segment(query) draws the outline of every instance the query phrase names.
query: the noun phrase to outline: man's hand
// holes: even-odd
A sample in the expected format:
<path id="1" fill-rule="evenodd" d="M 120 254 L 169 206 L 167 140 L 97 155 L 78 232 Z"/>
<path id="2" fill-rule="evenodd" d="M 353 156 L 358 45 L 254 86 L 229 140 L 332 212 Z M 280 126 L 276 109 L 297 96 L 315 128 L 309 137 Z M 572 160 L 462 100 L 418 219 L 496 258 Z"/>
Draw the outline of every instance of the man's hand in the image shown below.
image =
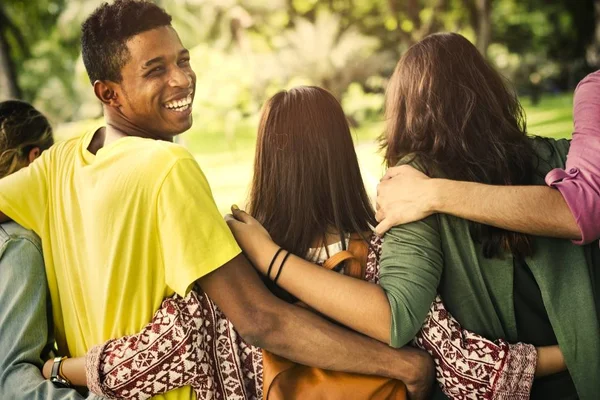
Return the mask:
<path id="1" fill-rule="evenodd" d="M 411 377 L 404 377 L 403 382 L 405 383 L 410 400 L 424 400 L 428 398 L 435 383 L 435 364 L 431 356 L 424 351 L 413 348 L 409 346 L 407 346 L 399 350 L 399 351 L 403 352 L 404 357 L 411 360 L 413 366 Z"/>
<path id="2" fill-rule="evenodd" d="M 434 213 L 434 193 L 431 183 L 431 179 L 421 172 L 408 165 L 403 165 L 388 169 L 377 188 L 377 209 L 376 218 L 379 223 L 374 231 L 381 236 L 394 226 L 423 219 Z"/>

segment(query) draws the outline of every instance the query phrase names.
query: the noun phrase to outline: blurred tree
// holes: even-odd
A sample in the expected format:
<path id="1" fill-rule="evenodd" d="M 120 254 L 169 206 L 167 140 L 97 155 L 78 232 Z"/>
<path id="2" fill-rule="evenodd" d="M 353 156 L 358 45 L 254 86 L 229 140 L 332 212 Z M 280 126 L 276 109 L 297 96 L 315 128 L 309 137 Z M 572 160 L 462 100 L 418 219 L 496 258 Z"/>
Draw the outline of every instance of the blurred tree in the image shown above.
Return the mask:
<path id="1" fill-rule="evenodd" d="M 12 20 L 5 8 L 4 4 L 0 4 L 0 100 L 12 98 L 22 98 L 21 90 L 17 81 L 17 73 L 15 63 L 13 59 L 13 47 L 18 47 L 22 54 L 28 54 L 28 49 L 21 31 Z"/>
<path id="2" fill-rule="evenodd" d="M 592 41 L 587 50 L 587 60 L 589 64 L 597 68 L 600 68 L 600 0 L 594 0 L 595 16 L 595 30 Z"/>
<path id="3" fill-rule="evenodd" d="M 0 61 L 2 65 L 0 72 L 0 98 L 17 97 L 33 103 L 40 108 L 54 120 L 63 120 L 71 115 L 70 111 L 75 103 L 76 96 L 73 89 L 72 77 L 78 53 L 78 34 L 71 38 L 65 36 L 57 23 L 60 15 L 66 9 L 66 2 L 62 0 L 43 0 L 35 1 L 3 0 L 0 6 Z M 40 101 L 40 93 L 44 95 L 49 101 Z M 6 81 L 11 82 L 11 86 L 5 86 Z M 10 62 L 3 61 L 6 56 Z"/>
<path id="4" fill-rule="evenodd" d="M 294 22 L 294 27 L 284 33 L 279 50 L 279 60 L 283 65 L 286 78 L 301 77 L 308 79 L 311 83 L 327 89 L 339 98 L 353 81 L 362 84 L 371 76 L 380 74 L 386 67 L 393 66 L 394 61 L 387 52 L 381 51 L 378 39 L 364 35 L 355 26 L 342 30 L 341 17 L 325 11 L 317 13 L 314 23 L 298 16 Z"/>
<path id="5" fill-rule="evenodd" d="M 281 0 L 154 0 L 172 14 L 173 22 L 185 45 L 198 51 L 210 64 L 197 64 L 196 69 L 203 82 L 220 82 L 230 95 L 240 97 L 229 101 L 219 94 L 209 93 L 205 107 L 215 104 L 215 115 L 226 115 L 229 120 L 237 120 L 225 109 L 235 107 L 237 116 L 252 115 L 267 95 L 280 88 L 299 83 L 311 83 L 326 87 L 342 99 L 352 83 L 356 83 L 349 97 L 363 104 L 377 104 L 367 95 L 381 93 L 396 61 L 407 47 L 431 33 L 442 30 L 460 32 L 470 39 L 512 79 L 526 90 L 534 81 L 543 86 L 555 85 L 563 89 L 571 85 L 589 68 L 585 57 L 590 64 L 600 60 L 599 0 Z M 19 97 L 34 103 L 56 122 L 98 116 L 101 110 L 91 92 L 79 54 L 80 23 L 104 0 L 2 0 L 0 7 L 0 98 Z M 219 101 L 209 101 L 211 95 L 219 97 Z M 231 62 L 232 68 L 220 66 Z"/>
<path id="6" fill-rule="evenodd" d="M 477 47 L 482 54 L 487 56 L 487 52 L 492 36 L 492 26 L 491 21 L 492 1 L 490 0 L 463 0 L 463 5 L 468 11 L 470 24 L 475 32 L 476 44 Z"/>
<path id="7" fill-rule="evenodd" d="M 518 0 L 504 0 L 495 2 L 492 14 L 492 42 L 496 44 L 496 52 L 499 46 L 505 47 L 508 53 L 518 55 L 507 64 L 505 55 L 494 61 L 525 91 L 540 78 L 540 84 L 552 90 L 571 88 L 588 70 L 585 58 L 586 51 L 594 32 L 594 6 L 592 0 L 581 1 L 557 0 L 551 2 L 544 0 L 529 0 L 525 2 Z"/>

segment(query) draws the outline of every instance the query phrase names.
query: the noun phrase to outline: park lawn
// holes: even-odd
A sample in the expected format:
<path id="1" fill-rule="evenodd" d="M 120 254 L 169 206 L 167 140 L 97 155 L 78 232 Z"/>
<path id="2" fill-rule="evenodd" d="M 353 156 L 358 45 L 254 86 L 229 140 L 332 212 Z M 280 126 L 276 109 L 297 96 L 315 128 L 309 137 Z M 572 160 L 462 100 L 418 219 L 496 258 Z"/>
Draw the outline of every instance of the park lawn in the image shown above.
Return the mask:
<path id="1" fill-rule="evenodd" d="M 203 132 L 204 127 L 201 121 L 197 120 L 193 128 L 181 136 L 180 142 L 187 147 L 198 160 L 210 183 L 217 206 L 222 213 L 228 212 L 232 203 L 244 207 L 249 185 L 252 178 L 253 161 L 256 139 L 256 129 L 257 121 L 243 121 L 236 131 L 235 137 L 229 138 L 218 132 Z M 529 134 L 558 138 L 569 138 L 572 131 L 572 94 L 545 96 L 539 105 L 533 106 L 526 97 L 522 101 L 527 117 Z M 374 198 L 377 183 L 385 170 L 376 140 L 383 130 L 383 121 L 371 121 L 353 130 L 357 154 L 368 193 Z M 56 131 L 59 140 L 71 137 L 99 126 L 102 120 L 64 124 Z"/>
<path id="2" fill-rule="evenodd" d="M 522 103 L 526 111 L 529 134 L 549 137 L 558 139 L 561 138 L 570 138 L 573 130 L 573 114 L 572 110 L 573 104 L 573 98 L 571 94 L 564 94 L 556 96 L 548 96 L 542 99 L 541 103 L 536 106 L 532 106 L 528 98 L 524 99 Z"/>

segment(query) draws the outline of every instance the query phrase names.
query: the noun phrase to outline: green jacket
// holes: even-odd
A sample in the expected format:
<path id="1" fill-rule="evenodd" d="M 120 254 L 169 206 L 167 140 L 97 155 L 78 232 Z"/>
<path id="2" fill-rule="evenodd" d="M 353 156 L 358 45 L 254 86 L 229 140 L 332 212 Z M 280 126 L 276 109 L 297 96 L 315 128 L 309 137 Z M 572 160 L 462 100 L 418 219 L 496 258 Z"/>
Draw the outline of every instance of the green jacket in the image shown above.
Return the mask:
<path id="1" fill-rule="evenodd" d="M 417 333 L 437 292 L 441 294 L 447 308 L 465 328 L 493 339 L 503 338 L 513 342 L 517 340 L 513 295 L 513 259 L 509 253 L 504 259 L 487 259 L 483 257 L 481 246 L 471 239 L 468 221 L 448 215 L 436 214 L 418 222 L 395 227 L 386 234 L 381 262 L 381 285 L 387 294 L 392 310 L 391 345 L 395 347 L 406 345 Z M 596 306 L 599 263 L 592 260 L 592 246 L 577 246 L 566 240 L 538 237 L 534 240 L 535 254 L 526 261 L 540 288 L 544 304 L 570 373 L 581 399 L 597 399 L 600 392 L 600 328 Z M 531 138 L 533 145 L 540 158 L 544 160 L 538 168 L 539 176 L 535 178 L 534 184 L 544 185 L 543 177 L 552 168 L 564 166 L 570 142 Z M 413 165 L 418 168 L 418 162 L 412 161 Z"/>

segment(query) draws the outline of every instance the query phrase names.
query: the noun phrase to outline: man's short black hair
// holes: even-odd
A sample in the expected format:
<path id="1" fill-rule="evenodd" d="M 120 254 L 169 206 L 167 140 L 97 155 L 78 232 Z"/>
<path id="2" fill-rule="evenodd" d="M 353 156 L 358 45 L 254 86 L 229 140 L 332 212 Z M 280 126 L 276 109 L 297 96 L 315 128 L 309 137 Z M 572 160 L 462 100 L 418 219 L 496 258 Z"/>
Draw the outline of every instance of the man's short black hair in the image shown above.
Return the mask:
<path id="1" fill-rule="evenodd" d="M 118 82 L 122 79 L 121 70 L 128 60 L 129 55 L 125 41 L 138 34 L 159 27 L 171 25 L 171 16 L 164 10 L 152 2 L 143 0 L 116 0 L 113 4 L 104 3 L 91 14 L 82 25 L 82 31 L 81 42 L 83 59 L 89 78 L 92 83 L 97 80 L 107 80 Z"/>

